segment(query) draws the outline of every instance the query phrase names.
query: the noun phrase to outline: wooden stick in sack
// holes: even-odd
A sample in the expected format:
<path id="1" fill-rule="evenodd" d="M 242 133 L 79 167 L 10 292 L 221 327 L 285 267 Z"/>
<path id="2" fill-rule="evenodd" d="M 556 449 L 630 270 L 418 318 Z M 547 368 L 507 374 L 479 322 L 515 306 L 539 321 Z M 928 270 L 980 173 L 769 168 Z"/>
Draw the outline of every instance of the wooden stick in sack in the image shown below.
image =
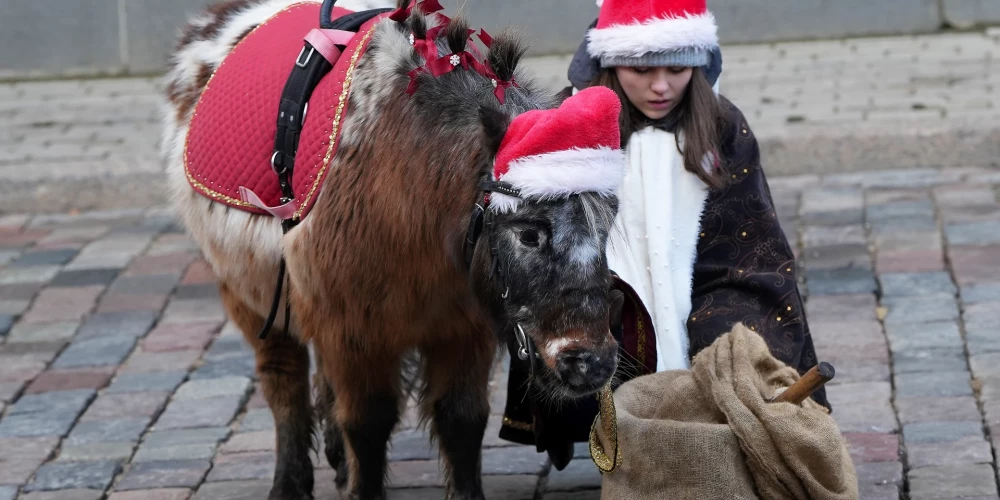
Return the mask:
<path id="1" fill-rule="evenodd" d="M 786 402 L 798 405 L 802 403 L 816 391 L 835 376 L 835 370 L 833 366 L 826 362 L 822 362 L 812 368 L 807 372 L 797 381 L 776 397 L 772 398 L 771 402 Z"/>

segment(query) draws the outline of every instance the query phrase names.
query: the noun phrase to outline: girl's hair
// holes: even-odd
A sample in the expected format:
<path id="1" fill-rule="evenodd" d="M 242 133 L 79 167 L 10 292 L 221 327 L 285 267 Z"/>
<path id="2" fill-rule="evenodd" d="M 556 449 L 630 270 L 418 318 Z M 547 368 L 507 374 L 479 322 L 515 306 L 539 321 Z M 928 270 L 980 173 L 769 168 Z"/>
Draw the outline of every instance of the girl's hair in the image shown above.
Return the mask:
<path id="1" fill-rule="evenodd" d="M 665 120 L 677 123 L 677 131 L 684 134 L 684 149 L 680 147 L 680 134 L 676 134 L 678 151 L 683 155 L 685 169 L 695 174 L 709 186 L 715 188 L 723 186 L 727 178 L 722 169 L 725 160 L 721 156 L 721 141 L 725 128 L 725 116 L 722 104 L 705 77 L 701 69 L 696 67 L 693 71 L 691 80 L 683 98 Z M 602 68 L 590 86 L 605 86 L 615 91 L 622 103 L 620 118 L 621 144 L 624 149 L 633 132 L 656 124 L 649 119 L 630 102 L 621 85 L 614 68 Z M 707 172 L 703 165 L 706 158 L 718 158 L 718 163 Z"/>

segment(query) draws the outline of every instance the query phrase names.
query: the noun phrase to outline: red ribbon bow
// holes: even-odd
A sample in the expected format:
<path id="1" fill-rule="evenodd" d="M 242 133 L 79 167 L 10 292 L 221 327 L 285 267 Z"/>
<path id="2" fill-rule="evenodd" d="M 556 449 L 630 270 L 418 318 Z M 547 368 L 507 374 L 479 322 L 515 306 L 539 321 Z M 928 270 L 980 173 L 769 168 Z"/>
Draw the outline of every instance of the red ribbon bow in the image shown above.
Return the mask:
<path id="1" fill-rule="evenodd" d="M 439 12 L 445 8 L 439 2 L 439 0 L 421 0 L 423 1 L 411 3 L 409 7 L 397 9 L 390 14 L 389 18 L 394 21 L 402 23 L 406 21 L 410 16 L 415 5 L 419 5 L 421 13 L 428 14 L 436 13 L 436 15 L 443 24 L 451 20 Z"/>
<path id="2" fill-rule="evenodd" d="M 461 52 L 448 54 L 428 62 L 427 67 L 433 76 L 438 77 L 450 72 L 460 66 L 467 71 L 471 67 L 480 71 L 480 64 L 471 53 L 464 51 Z"/>

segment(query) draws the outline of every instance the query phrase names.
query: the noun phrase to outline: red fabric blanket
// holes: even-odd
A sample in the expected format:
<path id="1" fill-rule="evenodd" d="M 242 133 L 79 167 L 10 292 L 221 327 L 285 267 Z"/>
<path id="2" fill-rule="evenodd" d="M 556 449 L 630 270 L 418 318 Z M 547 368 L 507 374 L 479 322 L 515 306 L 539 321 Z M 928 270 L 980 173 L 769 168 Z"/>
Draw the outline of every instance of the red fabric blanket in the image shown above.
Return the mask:
<path id="1" fill-rule="evenodd" d="M 317 2 L 291 5 L 261 24 L 238 43 L 211 77 L 195 109 L 186 140 L 184 160 L 188 180 L 196 191 L 218 202 L 257 214 L 268 213 L 241 198 L 240 187 L 252 190 L 266 206 L 279 206 L 280 190 L 277 178 L 270 165 L 276 131 L 277 112 L 282 90 L 309 31 L 318 27 L 320 6 Z M 332 69 L 320 82 L 311 96 L 299 144 L 293 176 L 293 186 L 298 204 L 294 218 L 303 219 L 315 202 L 334 156 L 348 107 L 351 77 L 358 60 L 365 53 L 374 25 L 386 16 L 380 14 L 362 26 Z M 335 19 L 351 12 L 335 7 L 331 17 Z"/>

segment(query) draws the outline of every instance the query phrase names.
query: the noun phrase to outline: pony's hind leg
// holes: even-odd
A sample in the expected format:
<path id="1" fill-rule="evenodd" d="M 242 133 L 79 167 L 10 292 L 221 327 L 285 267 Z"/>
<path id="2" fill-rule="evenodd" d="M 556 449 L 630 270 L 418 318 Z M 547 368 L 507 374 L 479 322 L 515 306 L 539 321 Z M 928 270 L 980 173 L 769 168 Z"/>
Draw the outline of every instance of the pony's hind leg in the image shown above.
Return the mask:
<path id="1" fill-rule="evenodd" d="M 258 334 L 264 323 L 264 319 L 250 309 L 223 283 L 220 287 L 222 301 L 232 321 L 240 328 L 248 342 L 255 350 L 257 372 L 260 376 L 262 391 L 274 417 L 277 441 L 276 469 L 272 488 L 267 500 L 303 500 L 312 499 L 314 477 L 313 464 L 310 458 L 313 422 L 310 400 L 309 377 L 310 360 L 307 347 L 294 338 L 277 329 L 272 329 L 264 340 L 258 339 Z"/>
<path id="2" fill-rule="evenodd" d="M 486 340 L 471 338 L 438 343 L 424 348 L 423 353 L 426 358 L 426 391 L 424 395 L 424 414 L 433 414 L 433 431 L 438 441 L 444 461 L 451 498 L 465 500 L 483 500 L 481 469 L 481 447 L 489 416 L 488 385 L 495 345 L 488 341 L 490 336 L 482 335 Z"/>
<path id="3" fill-rule="evenodd" d="M 344 449 L 349 471 L 348 476 L 348 499 L 380 500 L 386 496 L 384 480 L 387 469 L 387 447 L 392 431 L 400 418 L 400 364 L 398 355 L 368 346 L 364 348 L 354 341 L 338 342 L 333 339 L 343 339 L 337 335 L 314 336 L 317 352 L 322 351 L 322 368 L 336 392 L 333 408 L 334 419 L 344 438 Z"/>
<path id="4" fill-rule="evenodd" d="M 348 466 L 345 456 L 345 445 L 343 435 L 334 417 L 335 392 L 333 386 L 327 379 L 322 370 L 318 370 L 314 376 L 314 385 L 317 391 L 317 397 L 315 418 L 322 426 L 324 441 L 324 450 L 328 463 L 336 472 L 335 483 L 338 488 L 342 488 L 346 485 L 348 478 Z M 322 356 L 318 350 L 315 354 L 318 366 L 322 366 Z"/>

